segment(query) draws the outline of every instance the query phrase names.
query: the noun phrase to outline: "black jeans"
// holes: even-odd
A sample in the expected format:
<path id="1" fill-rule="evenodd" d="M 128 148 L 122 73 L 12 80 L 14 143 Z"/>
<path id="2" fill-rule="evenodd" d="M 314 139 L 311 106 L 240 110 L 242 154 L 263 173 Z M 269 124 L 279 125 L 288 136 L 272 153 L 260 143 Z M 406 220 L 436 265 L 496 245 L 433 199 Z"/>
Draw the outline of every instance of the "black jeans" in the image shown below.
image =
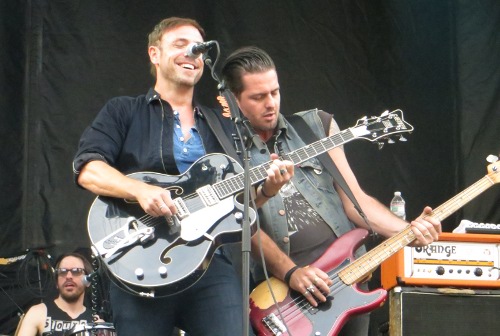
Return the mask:
<path id="1" fill-rule="evenodd" d="M 228 336 L 243 335 L 243 322 L 242 293 L 240 282 L 232 265 L 223 256 L 216 254 L 210 264 L 209 268 L 199 281 L 187 290 L 169 297 L 157 298 L 143 298 L 125 292 L 112 283 L 110 290 L 114 326 L 118 336 L 135 336 L 139 335 L 156 336 L 170 336 L 176 326 L 191 336 Z"/>

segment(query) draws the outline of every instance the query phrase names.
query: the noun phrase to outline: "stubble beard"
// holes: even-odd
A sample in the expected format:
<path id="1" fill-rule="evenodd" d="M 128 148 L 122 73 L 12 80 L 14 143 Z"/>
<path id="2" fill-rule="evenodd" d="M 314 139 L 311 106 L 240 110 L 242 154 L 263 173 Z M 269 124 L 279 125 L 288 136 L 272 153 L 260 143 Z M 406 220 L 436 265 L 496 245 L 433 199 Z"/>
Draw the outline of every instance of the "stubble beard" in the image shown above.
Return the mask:
<path id="1" fill-rule="evenodd" d="M 174 67 L 175 68 L 166 69 L 164 72 L 162 69 L 162 75 L 166 80 L 171 82 L 180 87 L 188 88 L 192 88 L 198 83 L 202 76 L 203 72 L 199 72 L 195 77 L 192 77 L 181 74 L 179 70 Z"/>
<path id="2" fill-rule="evenodd" d="M 78 289 L 73 292 L 68 293 L 68 292 L 61 291 L 60 293 L 60 297 L 65 301 L 69 303 L 73 303 L 77 302 L 79 298 L 83 295 L 84 291 L 82 291 Z"/>

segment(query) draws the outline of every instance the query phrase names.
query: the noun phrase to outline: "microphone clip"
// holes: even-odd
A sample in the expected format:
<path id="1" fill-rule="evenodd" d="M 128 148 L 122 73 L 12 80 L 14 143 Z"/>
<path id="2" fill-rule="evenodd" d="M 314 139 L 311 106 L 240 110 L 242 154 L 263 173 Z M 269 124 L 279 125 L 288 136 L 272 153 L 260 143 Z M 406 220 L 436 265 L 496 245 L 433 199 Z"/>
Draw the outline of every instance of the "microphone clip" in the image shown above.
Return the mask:
<path id="1" fill-rule="evenodd" d="M 91 284 L 93 280 L 93 279 L 97 274 L 97 272 L 95 271 L 91 273 L 83 276 L 82 281 L 82 282 L 85 287 L 89 287 Z"/>
<path id="2" fill-rule="evenodd" d="M 248 119 L 244 118 L 241 123 L 245 126 L 244 129 L 244 135 L 243 137 L 246 144 L 248 146 L 252 143 L 259 150 L 260 154 L 265 154 L 267 150 L 267 146 L 263 140 L 262 140 L 258 134 L 256 134 Z"/>
<path id="3" fill-rule="evenodd" d="M 198 58 L 201 54 L 204 54 L 208 52 L 213 46 L 217 44 L 217 41 L 213 40 L 212 41 L 202 42 L 190 43 L 187 48 L 186 51 L 185 56 L 194 59 Z"/>

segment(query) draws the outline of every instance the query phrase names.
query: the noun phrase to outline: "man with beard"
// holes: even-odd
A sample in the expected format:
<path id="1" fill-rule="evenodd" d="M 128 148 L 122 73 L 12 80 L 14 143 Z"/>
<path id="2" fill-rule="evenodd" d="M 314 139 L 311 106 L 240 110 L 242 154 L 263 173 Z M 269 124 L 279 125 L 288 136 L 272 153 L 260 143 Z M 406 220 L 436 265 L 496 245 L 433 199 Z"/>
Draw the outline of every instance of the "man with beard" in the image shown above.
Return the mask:
<path id="1" fill-rule="evenodd" d="M 267 270 L 303 296 L 315 307 L 321 302 L 327 301 L 326 293 L 333 293 L 332 280 L 326 272 L 310 264 L 325 253 L 335 240 L 356 227 L 370 229 L 387 238 L 396 235 L 410 225 L 416 239 L 412 246 L 424 246 L 438 240 L 441 229 L 441 223 L 431 216 L 433 210 L 427 206 L 419 217 L 409 223 L 397 217 L 387 208 L 361 188 L 342 148 L 329 149 L 328 156 L 336 165 L 367 217 L 366 223 L 360 215 L 349 198 L 319 160 L 313 157 L 303 162 L 295 168 L 293 178 L 277 193 L 260 187 L 260 192 L 270 199 L 259 210 L 259 218 L 262 231 L 252 238 L 252 247 L 256 262 L 252 271 L 253 279 L 257 284 L 265 279 L 260 253 L 264 256 Z M 256 166 L 269 160 L 271 153 L 288 153 L 305 147 L 305 142 L 302 137 L 308 130 L 291 124 L 280 112 L 281 95 L 277 71 L 273 59 L 263 50 L 256 47 L 243 47 L 229 55 L 221 70 L 226 85 L 234 94 L 242 113 L 249 121 L 255 132 L 268 147 L 264 153 L 254 145 L 250 150 L 250 164 Z M 331 114 L 315 109 L 297 113 L 317 137 L 322 139 L 340 132 Z M 349 322 L 339 335 L 368 335 L 369 315 L 364 315 Z M 360 249 L 358 256 L 365 251 Z"/>
<path id="2" fill-rule="evenodd" d="M 58 297 L 55 300 L 35 305 L 29 309 L 21 324 L 17 334 L 19 336 L 30 336 L 41 335 L 62 336 L 77 326 L 85 326 L 93 322 L 92 312 L 84 306 L 85 289 L 89 286 L 83 280 L 85 275 L 92 273 L 92 267 L 85 257 L 77 253 L 67 253 L 60 256 L 56 262 L 55 274 L 56 278 L 56 287 L 59 293 Z"/>

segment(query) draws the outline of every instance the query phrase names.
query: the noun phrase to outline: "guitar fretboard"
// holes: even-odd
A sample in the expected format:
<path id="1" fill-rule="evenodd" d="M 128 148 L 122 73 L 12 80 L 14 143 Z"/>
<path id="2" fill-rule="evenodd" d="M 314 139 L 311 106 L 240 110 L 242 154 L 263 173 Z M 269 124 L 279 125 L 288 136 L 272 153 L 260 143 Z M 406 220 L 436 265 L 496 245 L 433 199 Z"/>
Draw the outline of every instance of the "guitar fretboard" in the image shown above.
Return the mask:
<path id="1" fill-rule="evenodd" d="M 295 165 L 299 164 L 309 159 L 326 152 L 334 148 L 344 144 L 356 138 L 350 128 L 326 138 L 319 140 L 292 152 L 283 155 L 282 159 L 291 161 Z M 239 192 L 244 189 L 244 173 L 240 173 L 240 174 L 214 184 L 213 187 L 220 199 L 221 199 Z M 267 171 L 272 163 L 272 161 L 269 161 L 260 165 L 250 169 L 249 174 L 250 181 L 252 185 L 264 180 L 267 178 Z"/>

